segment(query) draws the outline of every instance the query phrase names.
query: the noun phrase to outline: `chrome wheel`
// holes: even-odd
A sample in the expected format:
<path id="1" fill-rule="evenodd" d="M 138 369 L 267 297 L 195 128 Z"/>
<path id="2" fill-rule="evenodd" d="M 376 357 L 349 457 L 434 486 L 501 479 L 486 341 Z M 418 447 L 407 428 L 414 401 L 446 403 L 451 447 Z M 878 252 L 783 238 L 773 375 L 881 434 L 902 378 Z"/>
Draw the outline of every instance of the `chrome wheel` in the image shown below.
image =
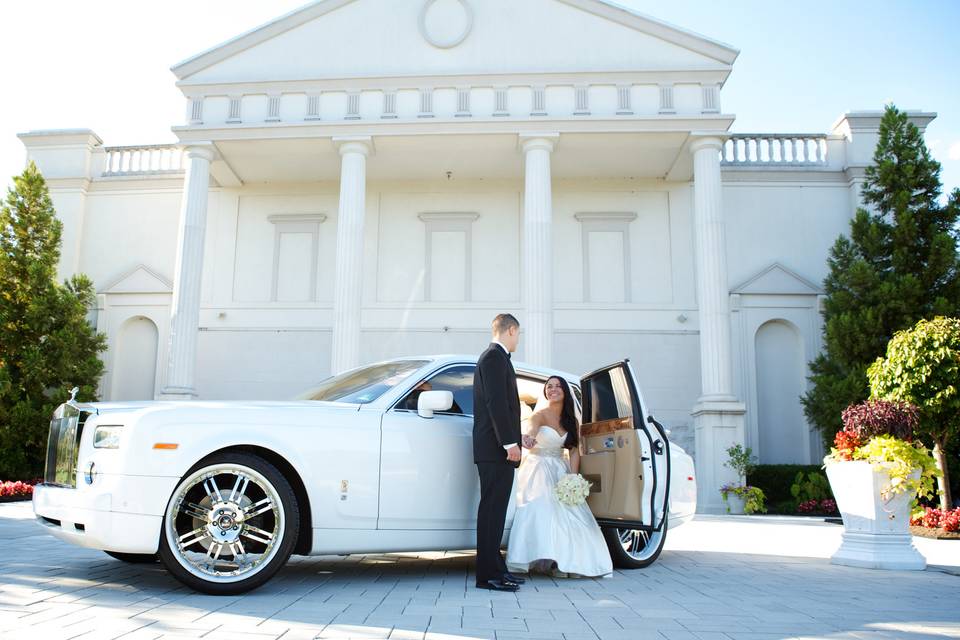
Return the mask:
<path id="1" fill-rule="evenodd" d="M 181 482 L 169 503 L 164 520 L 164 533 L 169 551 L 178 565 L 206 583 L 233 583 L 245 580 L 259 573 L 278 555 L 285 532 L 287 518 L 279 491 L 266 476 L 252 467 L 241 464 L 222 462 L 199 468 Z"/>
<path id="2" fill-rule="evenodd" d="M 668 524 L 665 516 L 660 531 L 649 531 L 633 529 L 604 528 L 603 533 L 614 564 L 619 567 L 630 569 L 642 568 L 650 565 L 657 559 L 664 546 Z"/>
<path id="3" fill-rule="evenodd" d="M 663 529 L 658 532 L 651 532 L 640 530 L 616 529 L 616 532 L 624 552 L 630 557 L 637 561 L 642 562 L 647 560 L 658 551 L 660 546 L 659 542 L 664 533 Z"/>

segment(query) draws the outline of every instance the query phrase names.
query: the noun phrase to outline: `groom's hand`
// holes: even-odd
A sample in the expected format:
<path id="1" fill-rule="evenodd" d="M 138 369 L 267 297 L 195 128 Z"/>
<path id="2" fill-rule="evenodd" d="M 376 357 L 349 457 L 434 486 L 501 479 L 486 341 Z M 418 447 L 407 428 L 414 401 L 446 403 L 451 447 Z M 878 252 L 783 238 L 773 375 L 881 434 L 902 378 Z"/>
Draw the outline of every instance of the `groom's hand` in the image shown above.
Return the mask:
<path id="1" fill-rule="evenodd" d="M 521 455 L 520 448 L 515 445 L 506 450 L 507 456 L 507 460 L 511 462 L 516 462 L 521 460 Z"/>

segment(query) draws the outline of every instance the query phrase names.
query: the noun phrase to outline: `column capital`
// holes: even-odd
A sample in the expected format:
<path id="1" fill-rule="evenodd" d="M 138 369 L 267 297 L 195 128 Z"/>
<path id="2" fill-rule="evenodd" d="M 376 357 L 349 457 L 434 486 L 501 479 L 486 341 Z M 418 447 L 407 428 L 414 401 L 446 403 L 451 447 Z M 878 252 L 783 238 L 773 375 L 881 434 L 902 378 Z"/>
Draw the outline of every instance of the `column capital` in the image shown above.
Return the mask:
<path id="1" fill-rule="evenodd" d="M 184 152 L 189 159 L 201 158 L 211 162 L 218 158 L 219 154 L 213 142 L 192 142 L 184 147 Z"/>
<path id="2" fill-rule="evenodd" d="M 343 136 L 341 137 L 332 137 L 332 143 L 342 157 L 347 153 L 360 153 L 366 156 L 375 154 L 375 148 L 372 136 Z"/>
<path id="3" fill-rule="evenodd" d="M 560 136 L 559 132 L 548 132 L 526 133 L 521 132 L 518 136 L 518 144 L 524 152 L 536 149 L 541 149 L 551 153 L 559 142 Z"/>
<path id="4" fill-rule="evenodd" d="M 699 135 L 693 134 L 689 145 L 689 149 L 692 154 L 703 149 L 714 149 L 718 151 L 722 149 L 726 139 L 725 136 L 711 135 Z"/>

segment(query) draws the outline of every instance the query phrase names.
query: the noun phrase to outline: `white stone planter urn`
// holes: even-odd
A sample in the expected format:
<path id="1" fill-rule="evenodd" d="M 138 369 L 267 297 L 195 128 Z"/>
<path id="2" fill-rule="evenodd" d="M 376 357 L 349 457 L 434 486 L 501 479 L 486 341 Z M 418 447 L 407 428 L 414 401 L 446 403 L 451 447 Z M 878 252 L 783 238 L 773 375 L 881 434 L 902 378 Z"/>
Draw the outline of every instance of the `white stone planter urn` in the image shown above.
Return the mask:
<path id="1" fill-rule="evenodd" d="M 831 558 L 832 564 L 878 569 L 899 570 L 923 570 L 926 566 L 926 559 L 913 545 L 909 528 L 911 493 L 903 492 L 886 501 L 881 498 L 881 490 L 891 482 L 885 468 L 866 461 L 834 461 L 826 460 L 826 473 L 843 520 L 844 530 L 841 545 Z M 918 469 L 910 478 L 919 478 Z"/>
<path id="2" fill-rule="evenodd" d="M 728 513 L 732 515 L 743 515 L 745 507 L 745 499 L 735 493 L 731 492 L 726 495 L 726 505 Z"/>

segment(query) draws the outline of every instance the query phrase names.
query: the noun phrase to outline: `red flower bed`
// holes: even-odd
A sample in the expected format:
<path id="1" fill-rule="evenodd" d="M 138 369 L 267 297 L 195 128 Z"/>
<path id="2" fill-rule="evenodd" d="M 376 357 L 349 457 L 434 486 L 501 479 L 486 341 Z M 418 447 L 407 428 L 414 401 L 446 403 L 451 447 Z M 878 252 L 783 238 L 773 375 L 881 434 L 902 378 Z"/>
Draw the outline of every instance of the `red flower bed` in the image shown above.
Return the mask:
<path id="1" fill-rule="evenodd" d="M 827 498 L 828 499 L 817 500 L 813 499 L 800 502 L 797 508 L 798 512 L 804 514 L 822 514 L 829 515 L 837 512 L 837 507 L 836 503 L 833 499 Z"/>
<path id="2" fill-rule="evenodd" d="M 937 509 L 926 507 L 923 513 L 914 516 L 911 520 L 911 525 L 934 529 L 941 529 L 949 533 L 960 531 L 960 508 L 944 511 Z"/>
<path id="3" fill-rule="evenodd" d="M 0 502 L 31 499 L 33 491 L 33 483 L 18 481 L 13 482 L 9 481 L 0 482 Z"/>

